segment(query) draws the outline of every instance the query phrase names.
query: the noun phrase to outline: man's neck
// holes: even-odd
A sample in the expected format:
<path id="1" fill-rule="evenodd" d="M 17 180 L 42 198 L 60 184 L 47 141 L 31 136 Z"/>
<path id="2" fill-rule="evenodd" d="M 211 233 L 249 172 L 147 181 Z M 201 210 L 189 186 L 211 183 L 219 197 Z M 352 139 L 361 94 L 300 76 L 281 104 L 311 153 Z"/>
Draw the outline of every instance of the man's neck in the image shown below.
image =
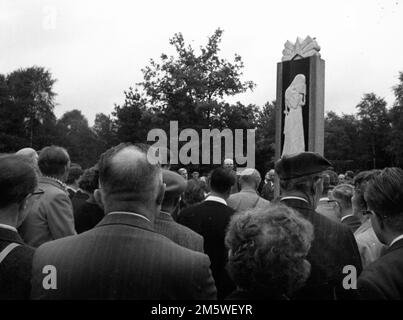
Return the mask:
<path id="1" fill-rule="evenodd" d="M 111 212 L 130 212 L 138 214 L 143 216 L 150 220 L 152 222 L 153 222 L 155 218 L 155 214 L 152 214 L 153 211 L 147 208 L 143 205 L 139 205 L 135 203 L 122 203 L 124 204 L 106 205 L 105 208 L 105 213 L 108 214 Z"/>
<path id="2" fill-rule="evenodd" d="M 281 194 L 281 198 L 288 197 L 296 197 L 301 198 L 307 201 L 310 207 L 315 210 L 314 206 L 312 202 L 312 199 L 305 194 L 301 192 L 297 191 L 283 191 Z"/>
<path id="3" fill-rule="evenodd" d="M 221 198 L 225 200 L 227 200 L 228 197 L 224 194 L 219 193 L 212 191 L 211 191 L 209 195 L 209 196 L 213 196 Z"/>
<path id="4" fill-rule="evenodd" d="M 17 227 L 18 215 L 15 211 L 16 210 L 9 209 L 11 210 L 1 210 L 0 213 L 0 224 L 2 224 L 10 226 L 15 228 Z"/>
<path id="5" fill-rule="evenodd" d="M 254 186 L 246 185 L 241 185 L 241 191 L 252 191 L 256 192 L 256 190 Z"/>
<path id="6" fill-rule="evenodd" d="M 353 215 L 353 209 L 351 208 L 346 208 L 348 209 L 343 209 L 342 211 L 341 218 L 344 218 L 342 217 Z"/>

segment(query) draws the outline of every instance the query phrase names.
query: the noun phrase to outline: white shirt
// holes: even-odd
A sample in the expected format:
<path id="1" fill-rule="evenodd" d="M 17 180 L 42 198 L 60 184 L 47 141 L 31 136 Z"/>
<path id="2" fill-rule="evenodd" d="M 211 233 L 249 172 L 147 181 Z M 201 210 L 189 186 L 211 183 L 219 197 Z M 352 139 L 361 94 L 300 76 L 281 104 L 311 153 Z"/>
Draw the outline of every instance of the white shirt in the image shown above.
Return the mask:
<path id="1" fill-rule="evenodd" d="M 213 201 L 218 202 L 227 206 L 227 202 L 222 198 L 216 196 L 210 195 L 204 200 L 207 201 Z"/>
<path id="2" fill-rule="evenodd" d="M 4 224 L 0 224 L 0 228 L 2 228 L 7 229 L 12 231 L 17 232 L 17 229 L 16 228 L 9 225 Z"/>
<path id="3" fill-rule="evenodd" d="M 286 197 L 282 197 L 280 201 L 291 199 L 295 199 L 304 201 L 304 202 L 308 203 L 309 202 L 305 199 L 301 197 L 295 196 L 284 196 Z"/>
<path id="4" fill-rule="evenodd" d="M 350 215 L 343 216 L 340 220 L 341 222 L 345 220 L 345 219 L 349 217 L 354 216 L 354 214 L 348 214 Z"/>
<path id="5" fill-rule="evenodd" d="M 131 212 L 119 211 L 116 211 L 108 213 L 108 215 L 117 214 L 123 214 L 136 216 L 146 220 L 149 222 L 151 222 L 148 218 L 143 215 Z"/>
<path id="6" fill-rule="evenodd" d="M 399 236 L 394 239 L 393 240 L 390 244 L 389 247 L 390 247 L 395 243 L 400 240 L 403 239 L 403 234 Z"/>

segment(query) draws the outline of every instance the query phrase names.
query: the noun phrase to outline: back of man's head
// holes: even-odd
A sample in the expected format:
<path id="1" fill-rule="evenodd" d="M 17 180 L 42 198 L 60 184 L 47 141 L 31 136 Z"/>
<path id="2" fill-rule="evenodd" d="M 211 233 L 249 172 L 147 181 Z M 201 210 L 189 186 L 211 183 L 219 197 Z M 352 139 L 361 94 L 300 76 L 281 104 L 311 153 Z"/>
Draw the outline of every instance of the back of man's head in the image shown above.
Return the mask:
<path id="1" fill-rule="evenodd" d="M 67 171 L 69 168 L 70 160 L 68 152 L 64 148 L 57 146 L 48 146 L 41 150 L 38 161 L 38 165 L 40 170 L 43 175 L 53 177 L 59 178 L 64 175 L 66 175 Z"/>
<path id="2" fill-rule="evenodd" d="M 368 204 L 369 209 L 373 210 L 377 216 L 382 218 L 388 225 L 391 229 L 397 232 L 403 232 L 403 185 L 403 170 L 399 168 L 394 167 L 390 168 L 386 168 L 378 173 L 373 175 L 367 186 L 364 197 Z"/>
<path id="3" fill-rule="evenodd" d="M 331 193 L 334 200 L 338 201 L 343 209 L 348 209 L 352 208 L 352 198 L 354 190 L 354 186 L 347 184 L 340 184 L 333 189 Z"/>
<path id="4" fill-rule="evenodd" d="M 106 151 L 101 157 L 99 163 L 99 179 L 106 204 L 113 202 L 116 203 L 137 203 L 145 205 L 163 200 L 159 191 L 162 185 L 162 175 L 159 166 L 150 162 L 147 157 L 147 147 L 139 145 L 125 144 L 121 144 Z"/>
<path id="5" fill-rule="evenodd" d="M 261 177 L 259 172 L 255 169 L 251 168 L 245 168 L 240 174 L 239 178 L 239 182 L 241 186 L 241 188 L 247 187 L 251 187 L 255 189 L 257 189 L 261 181 Z"/>
<path id="6" fill-rule="evenodd" d="M 224 194 L 229 193 L 232 187 L 235 183 L 236 181 L 236 177 L 234 172 L 229 168 L 225 168 L 219 167 L 212 171 L 210 179 L 210 186 L 212 191 L 220 194 Z"/>
<path id="7" fill-rule="evenodd" d="M 83 173 L 83 171 L 81 167 L 77 166 L 72 166 L 69 168 L 68 175 L 66 182 L 68 184 L 73 184 L 78 181 L 78 180 L 81 176 Z"/>
<path id="8" fill-rule="evenodd" d="M 0 156 L 0 210 L 13 204 L 17 204 L 20 205 L 25 198 L 37 188 L 37 176 L 33 168 L 19 156 L 15 155 Z"/>

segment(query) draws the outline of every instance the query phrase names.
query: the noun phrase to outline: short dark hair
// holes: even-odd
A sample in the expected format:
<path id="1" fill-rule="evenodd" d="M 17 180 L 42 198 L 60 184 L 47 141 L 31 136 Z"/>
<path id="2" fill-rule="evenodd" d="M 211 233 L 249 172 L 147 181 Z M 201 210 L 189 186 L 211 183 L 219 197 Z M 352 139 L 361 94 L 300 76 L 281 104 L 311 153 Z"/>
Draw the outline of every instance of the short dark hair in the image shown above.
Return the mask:
<path id="1" fill-rule="evenodd" d="M 104 191 L 107 197 L 112 197 L 116 200 L 123 201 L 148 201 L 155 192 L 155 183 L 157 175 L 161 173 L 160 168 L 158 164 L 153 164 L 148 160 L 147 153 L 147 145 L 134 145 L 130 143 L 122 143 L 111 148 L 102 154 L 98 164 L 99 172 L 99 180 Z M 145 158 L 132 165 L 117 166 L 112 163 L 113 158 L 126 148 L 132 148 L 143 154 Z"/>
<path id="2" fill-rule="evenodd" d="M 24 159 L 17 155 L 0 156 L 0 208 L 3 208 L 14 203 L 20 204 L 28 194 L 32 193 L 36 189 L 38 181 L 37 180 L 37 176 L 32 166 L 27 163 Z"/>
<path id="3" fill-rule="evenodd" d="M 279 295 L 292 293 L 302 286 L 309 275 L 310 265 L 306 258 L 313 239 L 313 227 L 311 223 L 291 208 L 281 204 L 276 204 L 268 207 L 251 209 L 233 216 L 229 225 L 225 240 L 227 246 L 230 250 L 228 268 L 231 276 L 235 283 L 242 289 L 262 294 L 268 291 Z"/>
<path id="4" fill-rule="evenodd" d="M 40 170 L 43 175 L 52 176 L 56 176 L 63 175 L 70 160 L 67 150 L 61 147 L 52 145 L 44 148 L 41 150 L 38 161 L 38 165 Z"/>
<path id="5" fill-rule="evenodd" d="M 83 173 L 83 171 L 81 167 L 76 166 L 72 166 L 69 168 L 68 177 L 65 183 L 69 184 L 73 183 L 80 178 L 80 177 Z"/>
<path id="6" fill-rule="evenodd" d="M 79 187 L 80 188 L 85 191 L 92 193 L 97 189 L 98 189 L 99 172 L 97 167 L 92 167 L 90 168 L 85 170 L 81 177 L 78 183 Z"/>
<path id="7" fill-rule="evenodd" d="M 403 232 L 403 170 L 396 167 L 390 167 L 382 170 L 369 181 L 364 196 L 370 208 L 380 217 L 387 218 L 389 227 L 396 231 Z"/>
<path id="8" fill-rule="evenodd" d="M 355 176 L 353 180 L 353 184 L 355 188 L 354 195 L 359 206 L 364 209 L 367 208 L 367 203 L 365 199 L 364 198 L 364 194 L 366 190 L 367 186 L 367 182 L 371 180 L 374 176 L 380 173 L 380 170 L 376 169 L 365 171 L 360 172 Z"/>
<path id="9" fill-rule="evenodd" d="M 227 168 L 219 167 L 212 171 L 210 179 L 210 184 L 211 190 L 220 193 L 225 193 L 229 191 L 235 183 L 236 182 L 236 178 L 235 174 L 232 169 Z"/>

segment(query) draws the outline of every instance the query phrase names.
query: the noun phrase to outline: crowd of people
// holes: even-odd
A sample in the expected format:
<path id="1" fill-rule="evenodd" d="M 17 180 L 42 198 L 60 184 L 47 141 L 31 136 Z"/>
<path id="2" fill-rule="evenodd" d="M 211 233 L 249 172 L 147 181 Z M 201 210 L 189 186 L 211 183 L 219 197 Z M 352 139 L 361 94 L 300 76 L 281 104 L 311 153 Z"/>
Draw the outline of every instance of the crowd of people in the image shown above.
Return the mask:
<path id="1" fill-rule="evenodd" d="M 71 163 L 68 151 L 60 146 L 48 146 L 38 152 L 28 147 L 15 153 L 0 155 L 0 299 L 83 299 L 190 300 L 245 300 L 313 300 L 402 299 L 403 292 L 403 169 L 395 168 L 336 174 L 329 161 L 317 153 L 307 152 L 284 156 L 262 177 L 255 168 L 234 169 L 234 162 L 229 158 L 205 176 L 196 171 L 189 176 L 187 169 L 171 170 L 169 165 L 154 164 L 148 160 L 148 145 L 123 143 L 106 151 L 94 166 L 83 170 L 79 164 Z"/>

